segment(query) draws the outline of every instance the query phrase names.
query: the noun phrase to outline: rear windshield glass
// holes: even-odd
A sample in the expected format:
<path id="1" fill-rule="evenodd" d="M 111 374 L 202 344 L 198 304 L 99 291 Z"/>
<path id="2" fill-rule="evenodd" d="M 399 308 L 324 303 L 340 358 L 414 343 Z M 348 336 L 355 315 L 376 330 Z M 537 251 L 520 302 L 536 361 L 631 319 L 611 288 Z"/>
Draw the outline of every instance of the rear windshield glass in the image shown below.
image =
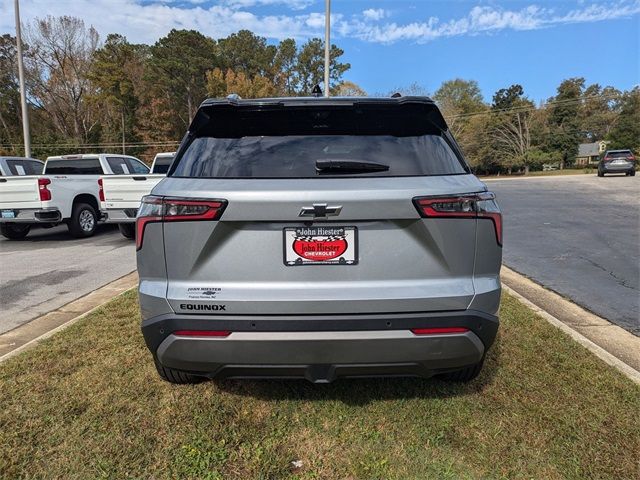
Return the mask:
<path id="1" fill-rule="evenodd" d="M 42 173 L 43 169 L 43 163 L 31 160 L 26 160 L 14 159 L 16 160 L 7 159 L 6 162 L 10 172 L 11 172 L 11 175 L 19 176 L 30 175 L 38 175 Z"/>
<path id="2" fill-rule="evenodd" d="M 236 178 L 333 178 L 337 176 L 412 176 L 466 174 L 466 165 L 455 153 L 443 135 L 440 115 L 433 105 L 411 105 L 407 106 L 323 107 L 276 108 L 261 110 L 226 109 L 221 107 L 199 112 L 201 126 L 196 117 L 196 134 L 178 159 L 170 175 L 180 177 Z"/>
<path id="3" fill-rule="evenodd" d="M 195 139 L 183 155 L 174 173 L 175 176 L 202 177 L 303 178 L 340 175 L 342 173 L 327 169 L 323 172 L 316 167 L 324 161 L 347 162 L 371 162 L 387 166 L 387 170 L 362 173 L 349 170 L 349 175 L 368 176 L 409 176 L 459 174 L 465 173 L 463 166 L 443 138 L 435 135 L 427 135 L 412 137 L 373 136 L 331 136 L 248 137 L 225 139 L 207 137 Z"/>
<path id="4" fill-rule="evenodd" d="M 630 157 L 631 155 L 631 151 L 612 151 L 614 152 L 609 152 L 605 155 L 610 158 L 623 158 Z"/>
<path id="5" fill-rule="evenodd" d="M 101 166 L 98 158 L 90 159 L 75 159 L 53 160 L 46 162 L 45 174 L 70 175 L 101 175 L 103 174 Z"/>
<path id="6" fill-rule="evenodd" d="M 173 160 L 173 156 L 169 157 L 159 157 L 155 160 L 152 173 L 157 174 L 166 174 Z"/>

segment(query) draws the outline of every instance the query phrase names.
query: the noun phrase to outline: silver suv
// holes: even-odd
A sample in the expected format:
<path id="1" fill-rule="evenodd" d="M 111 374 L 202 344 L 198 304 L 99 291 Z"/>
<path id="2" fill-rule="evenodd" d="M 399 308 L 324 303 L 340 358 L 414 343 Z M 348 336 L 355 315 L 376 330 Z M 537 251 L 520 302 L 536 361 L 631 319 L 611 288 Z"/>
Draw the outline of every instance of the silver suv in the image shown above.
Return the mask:
<path id="1" fill-rule="evenodd" d="M 300 377 L 319 383 L 352 376 L 440 376 L 463 382 L 475 378 L 497 333 L 502 246 L 502 218 L 493 195 L 471 172 L 435 103 L 424 97 L 392 98 L 299 98 L 207 100 L 201 105 L 166 176 L 141 203 L 136 229 L 142 331 L 161 377 L 173 383 L 191 383 L 203 378 Z"/>

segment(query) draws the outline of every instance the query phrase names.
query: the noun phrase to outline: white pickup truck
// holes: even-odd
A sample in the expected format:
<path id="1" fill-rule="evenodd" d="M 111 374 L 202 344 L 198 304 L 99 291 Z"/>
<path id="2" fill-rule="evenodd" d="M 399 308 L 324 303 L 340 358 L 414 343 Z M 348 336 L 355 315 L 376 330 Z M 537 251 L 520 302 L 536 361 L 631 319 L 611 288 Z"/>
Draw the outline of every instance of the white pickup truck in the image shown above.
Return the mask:
<path id="1" fill-rule="evenodd" d="M 46 161 L 42 175 L 0 177 L 0 233 L 8 239 L 22 239 L 28 234 L 32 225 L 40 224 L 46 227 L 66 223 L 71 234 L 76 237 L 87 237 L 93 235 L 101 216 L 99 212 L 99 189 L 97 180 L 103 175 L 110 175 L 124 172 L 122 165 L 127 165 L 127 172 L 148 173 L 148 167 L 134 157 L 115 154 L 86 154 L 49 157 Z"/>
<path id="2" fill-rule="evenodd" d="M 0 176 L 17 176 L 38 175 L 42 173 L 44 165 L 42 161 L 35 159 L 23 157 L 12 157 L 0 156 Z"/>
<path id="3" fill-rule="evenodd" d="M 135 238 L 135 220 L 142 197 L 149 194 L 153 188 L 164 178 L 173 160 L 175 152 L 157 153 L 154 159 L 151 169 L 150 174 L 140 174 L 136 173 L 127 175 L 115 175 L 103 176 L 98 180 L 100 191 L 100 205 L 102 214 L 106 217 L 105 222 L 110 223 L 117 223 L 120 231 L 125 238 Z"/>

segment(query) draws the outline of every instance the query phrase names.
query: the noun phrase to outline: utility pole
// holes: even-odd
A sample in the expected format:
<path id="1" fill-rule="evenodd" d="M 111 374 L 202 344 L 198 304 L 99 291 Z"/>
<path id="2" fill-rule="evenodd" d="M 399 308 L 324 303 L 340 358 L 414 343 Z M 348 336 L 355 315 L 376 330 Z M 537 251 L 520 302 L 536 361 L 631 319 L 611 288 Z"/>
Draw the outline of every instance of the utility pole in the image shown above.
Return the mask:
<path id="1" fill-rule="evenodd" d="M 15 10 L 16 36 L 19 81 L 21 98 L 22 121 L 24 142 L 25 157 L 31 157 L 31 148 L 29 122 L 24 75 L 21 29 L 19 10 L 19 0 L 14 0 Z"/>
<path id="2" fill-rule="evenodd" d="M 330 89 L 329 84 L 330 62 L 330 0 L 325 0 L 325 42 L 324 75 L 324 96 L 329 98 L 329 91 Z"/>

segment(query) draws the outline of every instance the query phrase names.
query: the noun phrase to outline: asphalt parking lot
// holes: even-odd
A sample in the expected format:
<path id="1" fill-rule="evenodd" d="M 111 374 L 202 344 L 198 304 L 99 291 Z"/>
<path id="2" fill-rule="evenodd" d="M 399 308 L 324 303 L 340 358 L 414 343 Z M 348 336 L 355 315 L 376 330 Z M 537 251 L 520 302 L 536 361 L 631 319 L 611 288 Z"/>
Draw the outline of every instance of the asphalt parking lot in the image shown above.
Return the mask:
<path id="1" fill-rule="evenodd" d="M 640 336 L 640 177 L 604 177 L 579 175 L 570 176 L 515 178 L 486 181 L 490 189 L 496 192 L 505 216 L 505 241 L 504 260 L 507 265 L 586 308 Z M 80 240 L 70 237 L 65 226 L 48 229 L 34 229 L 25 241 L 9 241 L 0 237 L 0 296 L 3 308 L 0 312 L 0 334 L 67 303 L 135 270 L 135 252 L 133 242 L 122 237 L 114 226 L 102 225 L 95 237 Z"/>
<path id="2" fill-rule="evenodd" d="M 48 229 L 34 228 L 24 241 L 10 241 L 0 236 L 0 296 L 2 307 L 0 311 L 0 333 L 10 330 L 30 320 L 59 307 L 135 270 L 135 247 L 132 241 L 124 238 L 113 225 L 101 225 L 93 238 L 75 239 L 69 235 L 65 225 Z"/>
<path id="3" fill-rule="evenodd" d="M 595 175 L 533 177 L 521 179 L 488 180 L 487 184 L 496 194 L 504 215 L 505 229 L 504 263 L 537 282 L 635 334 L 640 336 L 640 177 L 608 176 L 600 179 Z"/>

